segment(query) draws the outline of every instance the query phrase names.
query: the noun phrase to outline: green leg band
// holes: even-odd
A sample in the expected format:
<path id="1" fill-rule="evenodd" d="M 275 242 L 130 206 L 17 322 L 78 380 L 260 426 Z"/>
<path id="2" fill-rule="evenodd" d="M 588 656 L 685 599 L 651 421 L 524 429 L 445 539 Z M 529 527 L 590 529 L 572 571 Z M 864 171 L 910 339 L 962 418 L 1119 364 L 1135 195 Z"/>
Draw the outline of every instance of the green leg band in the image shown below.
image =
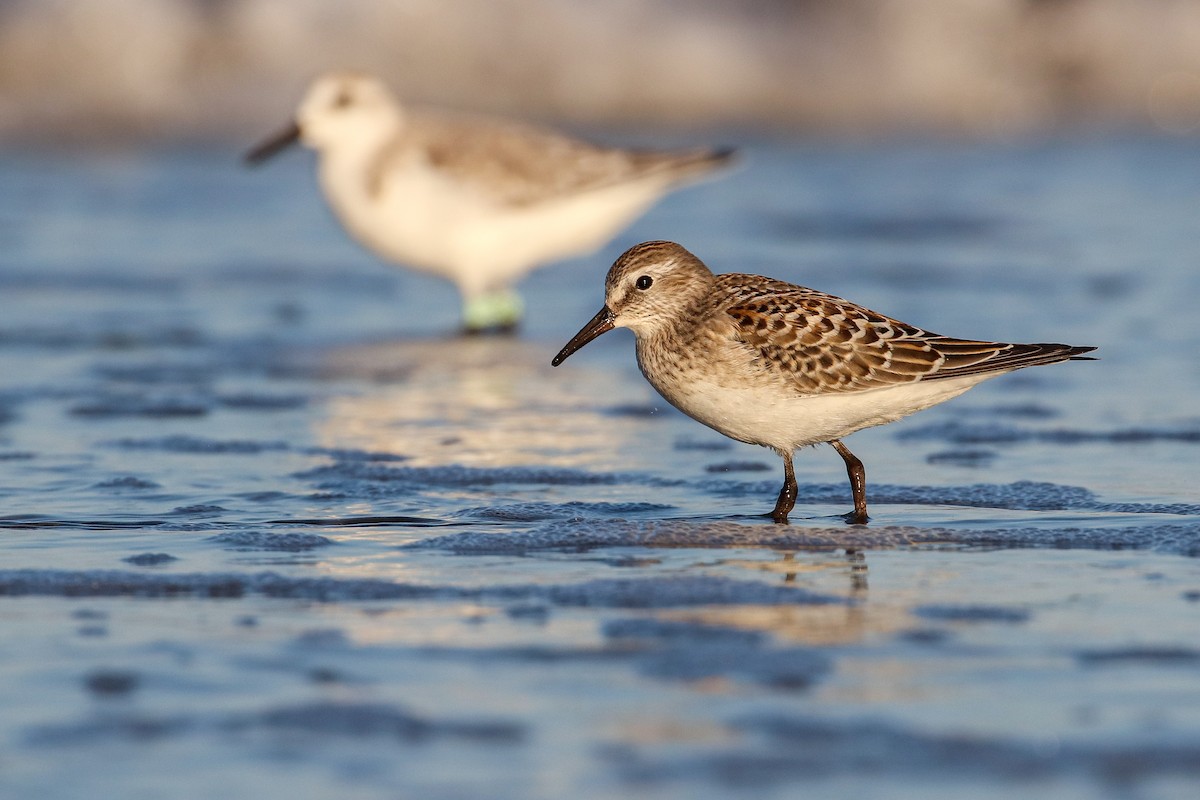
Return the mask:
<path id="1" fill-rule="evenodd" d="M 463 315 L 464 325 L 468 331 L 480 331 L 492 329 L 512 329 L 520 322 L 523 312 L 523 304 L 518 294 L 514 291 L 506 289 L 477 296 L 464 301 Z"/>

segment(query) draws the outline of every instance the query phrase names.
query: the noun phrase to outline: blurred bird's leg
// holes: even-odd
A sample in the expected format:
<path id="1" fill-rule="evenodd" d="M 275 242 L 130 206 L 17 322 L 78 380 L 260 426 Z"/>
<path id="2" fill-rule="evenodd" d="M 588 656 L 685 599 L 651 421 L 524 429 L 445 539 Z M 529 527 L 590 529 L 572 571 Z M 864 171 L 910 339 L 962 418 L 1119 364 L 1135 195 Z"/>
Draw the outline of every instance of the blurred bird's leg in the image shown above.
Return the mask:
<path id="1" fill-rule="evenodd" d="M 463 312 L 463 332 L 469 335 L 488 333 L 510 334 L 516 332 L 523 315 L 523 303 L 519 295 L 509 287 L 469 293 L 464 293 Z"/>

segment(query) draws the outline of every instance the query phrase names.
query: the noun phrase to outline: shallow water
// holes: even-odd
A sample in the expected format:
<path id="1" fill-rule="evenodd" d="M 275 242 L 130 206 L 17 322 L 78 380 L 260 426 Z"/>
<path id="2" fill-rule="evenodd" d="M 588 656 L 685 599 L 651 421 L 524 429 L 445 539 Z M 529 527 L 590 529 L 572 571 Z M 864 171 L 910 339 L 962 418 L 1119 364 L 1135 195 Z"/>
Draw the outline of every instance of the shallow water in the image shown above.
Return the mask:
<path id="1" fill-rule="evenodd" d="M 1200 781 L 1200 567 L 1198 275 L 1200 167 L 1190 142 L 1117 140 L 978 146 L 753 145 L 739 173 L 669 198 L 602 253 L 528 279 L 529 324 L 520 339 L 456 339 L 456 298 L 446 285 L 383 267 L 349 243 L 322 208 L 304 155 L 249 174 L 217 150 L 81 158 L 10 152 L 0 162 L 0 795 L 161 797 L 184 785 L 190 797 L 659 797 L 794 796 L 801 788 L 826 797 L 1194 797 Z M 637 374 L 628 332 L 610 333 L 553 370 L 548 359 L 600 305 L 603 272 L 623 247 L 646 238 L 679 239 L 719 271 L 754 271 L 833 291 L 913 323 L 954 335 L 1098 345 L 1100 360 L 1028 371 L 989 382 L 954 402 L 849 440 L 868 468 L 869 527 L 842 525 L 850 500 L 840 459 L 827 447 L 797 455 L 800 501 L 790 527 L 766 523 L 781 472 L 771 452 L 730 442 L 667 408 Z"/>

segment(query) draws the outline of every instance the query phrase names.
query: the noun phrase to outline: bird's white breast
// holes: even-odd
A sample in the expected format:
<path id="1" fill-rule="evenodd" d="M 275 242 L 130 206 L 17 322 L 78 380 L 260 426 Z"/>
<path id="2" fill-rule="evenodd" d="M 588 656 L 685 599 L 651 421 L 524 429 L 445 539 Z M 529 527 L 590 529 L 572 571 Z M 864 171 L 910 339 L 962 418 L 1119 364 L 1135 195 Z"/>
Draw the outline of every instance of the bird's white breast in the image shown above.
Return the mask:
<path id="1" fill-rule="evenodd" d="M 667 401 L 689 416 L 723 434 L 740 441 L 767 446 L 788 453 L 796 448 L 841 438 L 861 429 L 892 422 L 961 394 L 990 375 L 975 375 L 953 380 L 924 381 L 862 391 L 804 395 L 781 383 L 757 381 L 748 376 L 743 380 L 730 380 L 730 374 L 705 374 L 701 364 L 673 372 L 649 367 L 639 348 L 639 363 L 646 378 Z"/>

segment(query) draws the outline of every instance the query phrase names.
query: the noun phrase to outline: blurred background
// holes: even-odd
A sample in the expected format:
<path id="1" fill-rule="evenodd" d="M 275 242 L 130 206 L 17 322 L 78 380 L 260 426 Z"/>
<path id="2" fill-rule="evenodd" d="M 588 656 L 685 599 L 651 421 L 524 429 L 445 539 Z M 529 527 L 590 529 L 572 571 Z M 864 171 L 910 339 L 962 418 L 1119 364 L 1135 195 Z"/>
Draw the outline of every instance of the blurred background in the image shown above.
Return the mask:
<path id="1" fill-rule="evenodd" d="M 247 136 L 291 109 L 309 78 L 330 66 L 378 71 L 406 98 L 591 127 L 720 128 L 757 131 L 928 132 L 997 136 L 1088 126 L 1190 133 L 1200 127 L 1200 3 L 1188 0 L 656 0 L 227 0 L 0 0 L 0 136 L 6 142 L 122 141 Z"/>
<path id="2" fill-rule="evenodd" d="M 1200 566 L 1200 359 L 1200 157 L 1200 0 L 0 0 L 0 798 L 170 797 L 307 800 L 621 798 L 832 798 L 1192 800 L 1200 796 Z M 529 313 L 519 338 L 457 337 L 459 300 L 448 282 L 386 265 L 348 236 L 328 211 L 307 152 L 249 171 L 238 155 L 288 119 L 311 77 L 334 66 L 377 72 L 407 100 L 543 121 L 623 144 L 732 144 L 746 154 L 739 169 L 668 197 L 597 252 L 533 274 L 521 287 Z M 947 335 L 1098 346 L 1098 361 L 1027 371 L 984 384 L 951 404 L 851 438 L 867 469 L 872 525 L 854 532 L 841 523 L 851 499 L 842 461 L 826 447 L 796 457 L 801 502 L 786 530 L 760 519 L 779 491 L 780 460 L 764 449 L 729 441 L 669 408 L 638 374 L 629 331 L 614 331 L 554 370 L 550 358 L 600 306 L 605 270 L 628 245 L 658 237 L 682 242 L 717 271 L 748 271 L 814 286 Z"/>

